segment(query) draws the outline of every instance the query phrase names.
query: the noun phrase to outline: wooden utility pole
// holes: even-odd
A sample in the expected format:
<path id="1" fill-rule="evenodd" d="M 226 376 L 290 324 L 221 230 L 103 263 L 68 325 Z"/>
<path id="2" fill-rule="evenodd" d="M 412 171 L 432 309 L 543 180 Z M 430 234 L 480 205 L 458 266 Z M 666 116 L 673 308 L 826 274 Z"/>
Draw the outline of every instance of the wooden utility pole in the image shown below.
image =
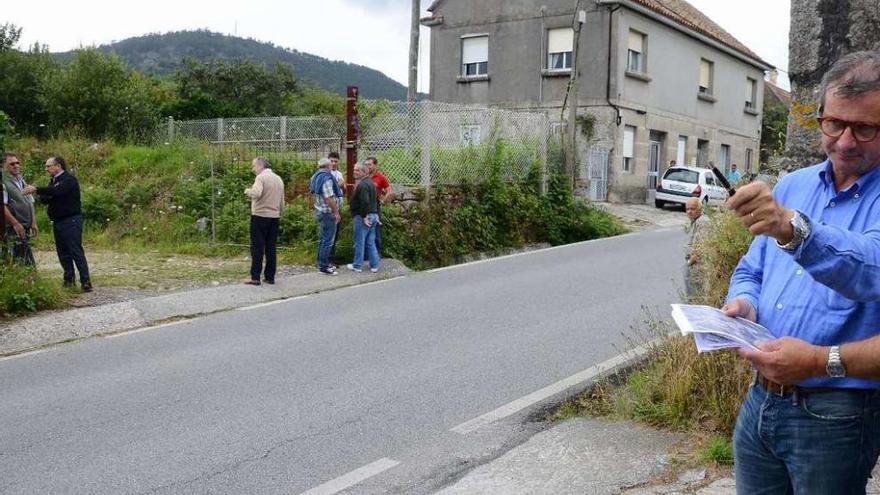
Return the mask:
<path id="1" fill-rule="evenodd" d="M 411 28 L 409 54 L 409 72 L 407 102 L 415 102 L 417 98 L 419 51 L 420 23 L 419 23 L 421 11 L 420 4 L 420 0 L 412 0 Z"/>
<path id="2" fill-rule="evenodd" d="M 577 119 L 579 79 L 578 78 L 578 69 L 579 37 L 582 25 L 585 21 L 585 11 L 576 11 L 573 24 L 574 34 L 573 39 L 571 69 L 571 73 L 569 85 L 569 101 L 568 120 L 566 130 L 566 152 L 565 169 L 572 188 L 574 187 L 577 158 L 576 129 Z"/>

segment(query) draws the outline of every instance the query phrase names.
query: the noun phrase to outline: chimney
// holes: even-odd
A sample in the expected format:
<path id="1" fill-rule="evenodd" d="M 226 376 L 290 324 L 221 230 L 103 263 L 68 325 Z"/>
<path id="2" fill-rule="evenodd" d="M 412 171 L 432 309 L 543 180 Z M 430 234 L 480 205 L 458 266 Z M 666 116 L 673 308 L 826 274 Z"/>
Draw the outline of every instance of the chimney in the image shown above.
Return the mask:
<path id="1" fill-rule="evenodd" d="M 775 86 L 778 86 L 778 74 L 779 76 L 778 70 L 774 69 L 769 72 L 769 82 Z"/>

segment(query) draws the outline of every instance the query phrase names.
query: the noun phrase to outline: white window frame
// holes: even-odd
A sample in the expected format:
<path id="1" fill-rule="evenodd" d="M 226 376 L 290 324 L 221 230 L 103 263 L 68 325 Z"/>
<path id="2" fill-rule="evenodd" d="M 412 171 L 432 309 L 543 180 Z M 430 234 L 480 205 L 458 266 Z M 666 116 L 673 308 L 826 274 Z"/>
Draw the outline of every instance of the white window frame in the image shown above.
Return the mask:
<path id="1" fill-rule="evenodd" d="M 547 58 L 546 62 L 547 70 L 552 71 L 570 71 L 572 66 L 574 35 L 574 28 L 564 27 L 562 28 L 553 28 L 547 30 Z M 562 62 L 560 67 L 556 67 L 557 60 Z"/>
<path id="2" fill-rule="evenodd" d="M 634 151 L 635 147 L 635 140 L 637 129 L 635 126 L 625 125 L 624 128 L 622 154 L 623 159 L 622 162 L 622 171 L 626 173 L 633 173 L 633 168 L 635 155 Z"/>
<path id="3" fill-rule="evenodd" d="M 698 93 L 710 96 L 714 93 L 713 92 L 714 66 L 714 62 L 704 58 L 700 58 L 700 65 L 698 87 Z"/>
<path id="4" fill-rule="evenodd" d="M 719 148 L 718 163 L 719 161 L 720 169 L 726 174 L 730 172 L 731 156 L 731 146 L 727 144 L 721 144 Z"/>
<path id="5" fill-rule="evenodd" d="M 753 157 L 753 149 L 749 148 L 746 148 L 745 153 L 745 165 L 746 171 L 747 173 L 751 173 Z"/>
<path id="6" fill-rule="evenodd" d="M 636 30 L 630 29 L 628 33 L 627 44 L 627 71 L 637 73 L 643 74 L 647 73 L 646 65 L 646 53 L 647 35 Z"/>
<path id="7" fill-rule="evenodd" d="M 745 108 L 754 110 L 756 109 L 757 89 L 757 80 L 747 77 L 746 86 L 746 93 Z"/>
<path id="8" fill-rule="evenodd" d="M 687 152 L 686 152 L 688 140 L 688 136 L 679 135 L 677 143 L 676 165 L 681 166 L 685 166 L 688 164 L 686 162 Z"/>
<path id="9" fill-rule="evenodd" d="M 461 76 L 466 77 L 475 77 L 488 75 L 489 47 L 489 34 L 477 34 L 475 35 L 466 35 L 461 37 Z M 483 47 L 473 45 L 482 41 L 486 44 Z"/>

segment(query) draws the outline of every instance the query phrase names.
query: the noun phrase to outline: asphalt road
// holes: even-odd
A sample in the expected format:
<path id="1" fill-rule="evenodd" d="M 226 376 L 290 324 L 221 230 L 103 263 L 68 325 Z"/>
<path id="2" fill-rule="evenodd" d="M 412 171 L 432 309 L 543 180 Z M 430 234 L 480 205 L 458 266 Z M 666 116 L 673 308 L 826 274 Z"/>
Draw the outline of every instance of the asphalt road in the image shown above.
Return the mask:
<path id="1" fill-rule="evenodd" d="M 461 425 L 621 353 L 631 326 L 644 318 L 643 305 L 666 314 L 679 286 L 684 235 L 680 229 L 650 231 L 408 276 L 380 283 L 337 290 L 245 310 L 227 312 L 151 330 L 61 346 L 45 352 L 0 361 L 0 493 L 67 494 L 188 493 L 331 494 L 349 486 L 345 493 L 430 493 L 525 440 L 543 427 L 531 419 L 547 400 L 495 421 L 462 430 Z"/>

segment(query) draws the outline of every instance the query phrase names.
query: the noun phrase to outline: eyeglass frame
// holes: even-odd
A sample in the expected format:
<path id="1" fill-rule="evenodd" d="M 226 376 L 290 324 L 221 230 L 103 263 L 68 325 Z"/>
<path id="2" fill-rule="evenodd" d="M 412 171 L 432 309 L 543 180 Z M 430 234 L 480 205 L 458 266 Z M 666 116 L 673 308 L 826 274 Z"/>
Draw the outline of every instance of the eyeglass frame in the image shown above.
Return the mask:
<path id="1" fill-rule="evenodd" d="M 880 132 L 880 124 L 876 123 L 863 122 L 859 121 L 848 121 L 833 117 L 827 117 L 821 116 L 816 118 L 818 119 L 820 132 L 825 135 L 832 138 L 840 138 L 846 131 L 849 127 L 853 137 L 857 142 L 866 143 L 875 140 Z M 826 132 L 822 124 L 826 121 L 835 121 L 845 124 L 840 133 L 836 135 Z M 874 135 L 869 139 L 860 139 L 856 134 L 852 126 L 860 126 L 874 129 Z"/>

